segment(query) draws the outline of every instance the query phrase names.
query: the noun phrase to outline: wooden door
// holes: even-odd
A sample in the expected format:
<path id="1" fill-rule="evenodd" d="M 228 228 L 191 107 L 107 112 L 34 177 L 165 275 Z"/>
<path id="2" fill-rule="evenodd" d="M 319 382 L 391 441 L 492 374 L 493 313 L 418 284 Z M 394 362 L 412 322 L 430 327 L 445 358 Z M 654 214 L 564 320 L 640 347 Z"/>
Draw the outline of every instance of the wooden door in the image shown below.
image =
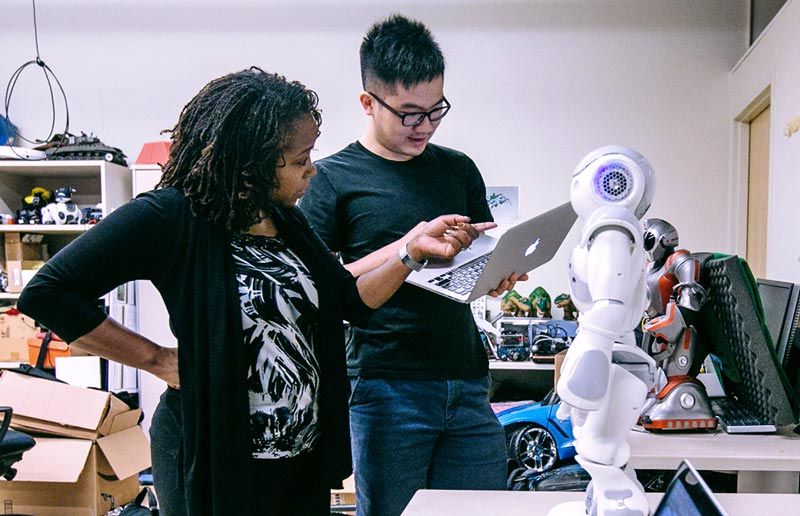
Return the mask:
<path id="1" fill-rule="evenodd" d="M 766 257 L 767 243 L 769 188 L 769 153 L 770 131 L 770 108 L 769 106 L 750 121 L 748 177 L 747 232 L 747 242 L 746 259 L 754 275 L 762 278 L 766 277 L 767 255 Z"/>

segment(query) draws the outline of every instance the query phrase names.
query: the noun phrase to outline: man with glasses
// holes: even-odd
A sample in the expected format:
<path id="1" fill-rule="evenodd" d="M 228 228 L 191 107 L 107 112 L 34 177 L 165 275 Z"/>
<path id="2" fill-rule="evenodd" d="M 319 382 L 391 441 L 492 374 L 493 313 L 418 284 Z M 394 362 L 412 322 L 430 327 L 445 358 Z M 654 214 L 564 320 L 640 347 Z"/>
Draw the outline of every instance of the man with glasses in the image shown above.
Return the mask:
<path id="1" fill-rule="evenodd" d="M 368 325 L 353 327 L 348 345 L 348 371 L 351 378 L 350 420 L 359 515 L 391 516 L 400 514 L 417 489 L 504 489 L 506 476 L 505 436 L 488 403 L 488 363 L 469 306 L 406 284 L 382 307 L 374 312 Z M 473 223 L 493 220 L 485 198 L 485 185 L 474 162 L 463 153 L 428 143 L 451 107 L 443 92 L 444 60 L 438 44 L 424 25 L 396 14 L 370 28 L 360 48 L 363 91 L 359 98 L 368 122 L 363 136 L 334 155 L 316 162 L 317 172 L 300 205 L 329 249 L 340 253 L 346 267 L 356 276 L 399 254 L 410 269 L 425 267 L 419 257 L 407 254 L 404 242 L 426 221 L 450 212 L 470 216 Z M 511 276 L 493 294 L 512 287 L 517 278 Z"/>

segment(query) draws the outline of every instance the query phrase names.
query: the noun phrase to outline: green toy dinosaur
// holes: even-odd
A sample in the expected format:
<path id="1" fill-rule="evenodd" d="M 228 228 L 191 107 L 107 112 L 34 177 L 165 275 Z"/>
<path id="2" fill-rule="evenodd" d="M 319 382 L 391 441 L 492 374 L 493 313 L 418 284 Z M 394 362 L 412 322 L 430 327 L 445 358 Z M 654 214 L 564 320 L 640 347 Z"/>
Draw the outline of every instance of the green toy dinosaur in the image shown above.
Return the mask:
<path id="1" fill-rule="evenodd" d="M 539 318 L 552 318 L 551 309 L 551 298 L 545 289 L 538 285 L 531 293 L 529 297 L 529 301 L 532 308 L 532 315 Z"/>
<path id="2" fill-rule="evenodd" d="M 579 314 L 578 310 L 572 302 L 569 294 L 563 293 L 555 298 L 554 302 L 555 306 L 563 310 L 563 319 L 568 321 L 572 321 L 577 320 L 578 314 Z"/>
<path id="3" fill-rule="evenodd" d="M 500 307 L 504 315 L 515 317 L 528 317 L 531 311 L 531 305 L 528 299 L 524 297 L 514 290 L 511 290 L 502 298 Z"/>

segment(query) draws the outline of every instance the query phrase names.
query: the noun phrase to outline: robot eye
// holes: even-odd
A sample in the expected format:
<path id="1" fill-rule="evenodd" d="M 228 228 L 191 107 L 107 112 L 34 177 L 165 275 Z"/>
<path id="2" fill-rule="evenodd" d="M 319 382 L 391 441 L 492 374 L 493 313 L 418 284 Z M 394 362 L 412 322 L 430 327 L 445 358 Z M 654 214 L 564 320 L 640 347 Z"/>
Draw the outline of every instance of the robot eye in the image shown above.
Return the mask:
<path id="1" fill-rule="evenodd" d="M 625 165 L 619 162 L 613 161 L 599 168 L 595 175 L 593 184 L 595 192 L 602 200 L 610 202 L 619 202 L 625 199 L 631 192 L 633 185 L 633 178 L 631 173 Z"/>
<path id="2" fill-rule="evenodd" d="M 647 231 L 644 235 L 644 250 L 648 252 L 652 250 L 655 246 L 657 240 L 655 235 L 651 231 Z"/>

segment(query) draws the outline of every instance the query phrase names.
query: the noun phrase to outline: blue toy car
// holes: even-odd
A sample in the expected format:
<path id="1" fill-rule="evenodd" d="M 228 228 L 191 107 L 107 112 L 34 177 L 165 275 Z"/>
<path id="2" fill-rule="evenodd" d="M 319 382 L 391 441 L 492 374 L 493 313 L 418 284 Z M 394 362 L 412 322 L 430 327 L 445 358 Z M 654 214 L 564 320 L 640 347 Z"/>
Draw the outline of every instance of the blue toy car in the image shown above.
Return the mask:
<path id="1" fill-rule="evenodd" d="M 570 420 L 561 421 L 555 417 L 561 399 L 551 390 L 541 402 L 531 402 L 509 408 L 501 411 L 496 415 L 506 431 L 509 459 L 521 467 L 525 467 L 538 473 L 551 470 L 557 463 L 575 457 L 574 439 Z"/>

